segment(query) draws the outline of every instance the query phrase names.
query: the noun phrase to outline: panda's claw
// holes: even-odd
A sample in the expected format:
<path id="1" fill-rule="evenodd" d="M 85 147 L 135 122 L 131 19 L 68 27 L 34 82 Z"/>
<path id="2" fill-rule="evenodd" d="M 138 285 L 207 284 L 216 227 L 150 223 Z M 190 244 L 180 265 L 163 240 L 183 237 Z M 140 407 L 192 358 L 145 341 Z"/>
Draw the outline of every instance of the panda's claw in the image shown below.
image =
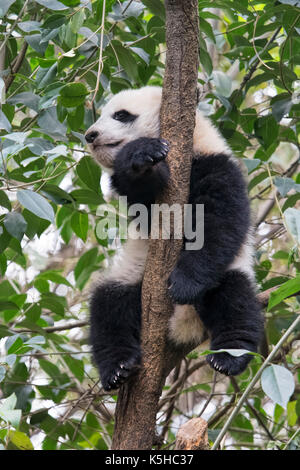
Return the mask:
<path id="1" fill-rule="evenodd" d="M 137 372 L 140 366 L 140 353 L 134 353 L 129 359 L 121 361 L 115 365 L 115 367 L 101 374 L 100 373 L 103 387 L 104 391 L 109 391 L 118 389 L 121 385 L 133 375 Z"/>
<path id="2" fill-rule="evenodd" d="M 211 367 L 221 373 L 228 376 L 232 376 L 241 374 L 246 368 L 249 362 L 251 361 L 252 357 L 251 355 L 247 354 L 237 357 L 235 357 L 225 352 L 221 352 L 223 353 L 209 354 L 206 359 L 206 360 Z"/>

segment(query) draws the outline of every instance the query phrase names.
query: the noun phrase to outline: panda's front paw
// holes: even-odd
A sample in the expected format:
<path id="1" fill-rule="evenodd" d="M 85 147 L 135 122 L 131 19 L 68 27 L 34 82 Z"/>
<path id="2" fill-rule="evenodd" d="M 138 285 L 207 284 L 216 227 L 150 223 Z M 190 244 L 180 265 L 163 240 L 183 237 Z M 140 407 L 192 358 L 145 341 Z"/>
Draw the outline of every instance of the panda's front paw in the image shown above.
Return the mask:
<path id="1" fill-rule="evenodd" d="M 181 305 L 188 304 L 193 304 L 196 299 L 199 300 L 205 292 L 204 286 L 198 283 L 193 279 L 185 275 L 185 273 L 179 267 L 175 267 L 168 279 L 168 292 L 173 302 Z"/>
<path id="2" fill-rule="evenodd" d="M 248 364 L 251 360 L 253 356 L 248 354 L 243 355 L 238 357 L 233 356 L 228 353 L 224 352 L 219 352 L 221 353 L 209 354 L 206 358 L 206 360 L 210 366 L 217 371 L 225 375 L 229 376 L 233 376 L 241 374 L 246 368 Z"/>
<path id="3" fill-rule="evenodd" d="M 137 373 L 140 367 L 140 354 L 133 354 L 132 356 L 126 359 L 117 362 L 117 363 L 101 368 L 102 369 L 100 373 L 102 385 L 105 391 L 109 391 L 117 389 L 133 375 Z"/>
<path id="4" fill-rule="evenodd" d="M 132 169 L 137 172 L 142 172 L 152 167 L 161 161 L 165 159 L 169 151 L 169 146 L 168 142 L 164 139 L 158 138 L 142 138 L 137 140 L 136 142 L 135 148 L 132 153 Z"/>

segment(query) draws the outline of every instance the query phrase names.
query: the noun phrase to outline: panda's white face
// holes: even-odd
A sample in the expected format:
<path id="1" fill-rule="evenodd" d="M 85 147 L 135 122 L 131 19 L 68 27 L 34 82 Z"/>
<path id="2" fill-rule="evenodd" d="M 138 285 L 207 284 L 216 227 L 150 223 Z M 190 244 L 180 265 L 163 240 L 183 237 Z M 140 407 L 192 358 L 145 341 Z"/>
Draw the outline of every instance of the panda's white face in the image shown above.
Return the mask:
<path id="1" fill-rule="evenodd" d="M 162 91 L 160 87 L 148 86 L 134 90 L 124 90 L 115 95 L 104 107 L 102 111 L 101 116 L 87 131 L 85 136 L 92 154 L 97 161 L 103 166 L 107 168 L 112 168 L 114 159 L 116 155 L 124 145 L 133 140 L 143 137 L 159 137 L 159 117 Z"/>

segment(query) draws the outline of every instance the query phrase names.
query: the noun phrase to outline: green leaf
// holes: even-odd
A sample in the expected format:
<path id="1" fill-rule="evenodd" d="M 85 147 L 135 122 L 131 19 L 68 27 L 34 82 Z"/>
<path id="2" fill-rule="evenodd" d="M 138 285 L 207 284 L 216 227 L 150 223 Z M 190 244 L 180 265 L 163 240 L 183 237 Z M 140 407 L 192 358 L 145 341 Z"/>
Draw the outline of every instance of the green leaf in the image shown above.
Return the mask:
<path id="1" fill-rule="evenodd" d="M 298 243 L 300 243 L 300 210 L 299 210 L 295 208 L 289 208 L 285 210 L 284 215 L 286 222 L 287 227 L 289 231 L 297 242 Z"/>
<path id="2" fill-rule="evenodd" d="M 206 350 L 202 352 L 199 354 L 200 356 L 205 355 L 212 354 L 212 353 L 216 354 L 220 353 L 225 352 L 235 357 L 239 357 L 245 354 L 258 355 L 259 357 L 259 354 L 258 353 L 254 353 L 248 350 L 244 349 L 225 349 L 221 348 L 223 349 L 213 350 Z"/>
<path id="3" fill-rule="evenodd" d="M 79 289 L 82 289 L 88 280 L 91 274 L 95 269 L 95 264 L 97 260 L 98 249 L 95 247 L 85 253 L 80 258 L 74 270 L 74 274 L 77 285 Z"/>
<path id="4" fill-rule="evenodd" d="M 8 197 L 4 191 L 0 190 L 0 204 L 3 208 L 4 207 L 10 211 L 11 209 L 11 203 Z"/>
<path id="5" fill-rule="evenodd" d="M 16 429 L 19 425 L 21 418 L 22 414 L 21 410 L 2 410 L 2 408 L 0 408 L 0 418 L 1 418 L 7 422 L 11 423 Z"/>
<path id="6" fill-rule="evenodd" d="M 100 189 L 100 184 L 101 170 L 99 165 L 89 156 L 84 156 L 80 161 L 76 167 L 76 171 L 80 179 L 85 183 L 88 188 L 93 190 L 98 194 Z"/>
<path id="7" fill-rule="evenodd" d="M 72 286 L 68 280 L 56 271 L 45 271 L 35 278 L 38 279 L 42 279 L 51 281 L 57 284 L 62 284 L 72 288 Z"/>
<path id="8" fill-rule="evenodd" d="M 71 371 L 80 382 L 82 382 L 84 378 L 84 364 L 82 360 L 75 359 L 70 355 L 65 355 L 64 360 L 68 366 Z"/>
<path id="9" fill-rule="evenodd" d="M 41 191 L 41 192 L 56 204 L 68 204 L 74 202 L 73 198 L 65 191 L 63 190 L 58 186 L 51 184 L 48 184 L 44 185 Z"/>
<path id="10" fill-rule="evenodd" d="M 6 373 L 6 368 L 4 366 L 0 366 L 0 382 L 2 382 L 5 377 Z"/>
<path id="11" fill-rule="evenodd" d="M 248 172 L 249 173 L 250 173 L 256 169 L 260 165 L 261 161 L 258 159 L 251 159 L 243 158 L 243 162 L 244 162 L 247 168 Z"/>
<path id="12" fill-rule="evenodd" d="M 25 41 L 39 54 L 42 56 L 44 55 L 47 48 L 47 44 L 46 42 L 42 43 L 42 35 L 40 34 L 32 34 L 34 35 L 29 35 L 24 37 Z M 36 81 L 39 77 L 40 81 L 42 77 L 43 77 L 46 72 L 41 69 L 37 71 Z"/>
<path id="13" fill-rule="evenodd" d="M 115 55 L 117 55 L 118 60 L 124 69 L 128 76 L 130 78 L 135 81 L 138 81 L 139 79 L 137 63 L 135 59 L 130 50 L 126 48 L 118 41 L 113 40 L 111 43 L 112 43 L 113 51 Z"/>
<path id="14" fill-rule="evenodd" d="M 62 3 L 56 0 L 35 0 L 36 2 L 45 7 L 52 10 L 64 10 L 68 8 L 67 6 L 66 6 Z"/>
<path id="15" fill-rule="evenodd" d="M 18 427 L 20 422 L 21 416 L 21 410 L 16 410 L 14 409 L 16 405 L 17 401 L 16 393 L 12 393 L 9 397 L 5 399 L 0 408 L 0 418 L 4 419 L 5 421 L 10 423 L 16 428 Z"/>
<path id="16" fill-rule="evenodd" d="M 227 97 L 231 95 L 232 84 L 232 80 L 224 73 L 220 71 L 214 71 L 212 75 L 213 79 L 212 80 L 216 87 L 216 92 L 221 95 Z"/>
<path id="17" fill-rule="evenodd" d="M 30 439 L 25 433 L 18 431 L 16 431 L 10 430 L 8 435 L 11 442 L 17 447 L 22 450 L 34 450 L 34 448 Z"/>
<path id="18" fill-rule="evenodd" d="M 153 14 L 158 16 L 163 20 L 165 20 L 165 10 L 163 2 L 160 0 L 143 0 L 143 2 L 142 2 Z"/>
<path id="19" fill-rule="evenodd" d="M 66 16 L 62 14 L 56 13 L 57 14 L 50 15 L 45 21 L 42 26 L 42 28 L 47 29 L 52 29 L 60 27 L 60 26 L 66 22 Z"/>
<path id="20" fill-rule="evenodd" d="M 259 139 L 262 145 L 267 150 L 276 140 L 278 136 L 279 128 L 277 123 L 275 119 L 272 115 L 267 115 L 269 116 L 264 116 L 256 120 L 254 127 L 255 129 L 255 134 Z"/>
<path id="21" fill-rule="evenodd" d="M 27 223 L 21 213 L 15 212 L 11 212 L 7 214 L 6 213 L 4 220 L 4 225 L 8 233 L 14 237 L 21 241 L 25 232 L 27 228 Z"/>
<path id="22" fill-rule="evenodd" d="M 5 273 L 7 268 L 7 259 L 5 255 L 6 254 L 1 253 L 0 256 L 0 273 L 3 277 Z"/>
<path id="23" fill-rule="evenodd" d="M 54 293 L 50 292 L 45 292 L 47 293 L 42 293 L 40 304 L 42 308 L 49 310 L 55 313 L 60 316 L 64 316 L 66 303 L 65 297 L 59 296 Z"/>
<path id="24" fill-rule="evenodd" d="M 296 193 L 288 197 L 284 203 L 282 207 L 282 212 L 284 212 L 289 208 L 293 207 L 300 198 L 300 193 Z"/>
<path id="25" fill-rule="evenodd" d="M 298 418 L 298 416 L 296 410 L 297 401 L 295 400 L 293 401 L 288 403 L 287 406 L 287 414 L 288 422 L 289 426 L 295 426 L 297 422 Z"/>
<path id="26" fill-rule="evenodd" d="M 66 125 L 58 120 L 57 115 L 56 107 L 52 107 L 46 109 L 41 112 L 38 118 L 38 123 L 40 127 L 44 130 L 46 135 L 54 136 L 52 137 L 57 138 L 60 140 L 66 140 L 66 133 L 67 129 Z"/>
<path id="27" fill-rule="evenodd" d="M 88 214 L 83 212 L 74 212 L 71 219 L 71 226 L 77 236 L 83 240 L 85 242 L 87 237 L 88 227 Z"/>
<path id="28" fill-rule="evenodd" d="M 28 210 L 40 218 L 45 219 L 51 222 L 54 222 L 55 215 L 52 207 L 46 199 L 37 193 L 31 190 L 18 190 L 17 195 L 18 201 Z"/>
<path id="29" fill-rule="evenodd" d="M 83 104 L 81 105 L 80 105 L 75 108 L 68 108 L 67 121 L 68 124 L 71 130 L 79 130 L 84 127 L 84 123 L 85 109 Z"/>
<path id="30" fill-rule="evenodd" d="M 60 104 L 66 107 L 70 108 L 79 106 L 85 102 L 86 97 L 89 93 L 86 87 L 83 83 L 79 82 L 73 82 L 75 83 L 70 83 L 66 85 L 60 89 Z"/>
<path id="31" fill-rule="evenodd" d="M 216 41 L 212 27 L 209 22 L 208 22 L 200 15 L 199 19 L 200 31 L 205 33 L 208 38 L 211 39 L 212 42 L 216 43 Z"/>
<path id="32" fill-rule="evenodd" d="M 7 351 L 7 354 L 12 354 L 18 351 L 23 345 L 23 341 L 20 335 L 14 335 L 12 336 L 11 336 L 6 340 L 5 347 Z"/>
<path id="33" fill-rule="evenodd" d="M 37 95 L 31 92 L 22 92 L 11 97 L 6 101 L 12 105 L 17 104 L 22 104 L 35 111 L 38 112 L 38 108 L 40 97 Z"/>
<path id="34" fill-rule="evenodd" d="M 1 299 L 0 302 L 0 309 L 1 311 L 8 310 L 18 310 L 18 306 L 13 302 L 12 301 L 4 300 Z"/>
<path id="35" fill-rule="evenodd" d="M 201 64 L 208 75 L 210 76 L 213 70 L 213 66 L 211 58 L 207 51 L 204 48 L 200 47 L 199 50 L 199 59 Z"/>
<path id="36" fill-rule="evenodd" d="M 45 344 L 45 338 L 42 336 L 33 336 L 33 337 L 26 341 L 24 344 L 32 346 L 43 344 Z"/>
<path id="37" fill-rule="evenodd" d="M 57 64 L 56 62 L 49 68 L 40 68 L 37 74 L 36 80 L 36 84 L 37 84 L 39 89 L 43 89 L 44 88 L 48 85 L 53 82 L 57 72 Z"/>
<path id="38" fill-rule="evenodd" d="M 275 177 L 274 179 L 274 183 L 282 197 L 285 197 L 288 192 L 295 187 L 295 183 L 296 184 L 293 179 L 285 177 Z"/>
<path id="39" fill-rule="evenodd" d="M 5 15 L 12 4 L 15 3 L 16 0 L 1 0 L 0 11 L 0 17 L 3 17 Z"/>
<path id="40" fill-rule="evenodd" d="M 89 204 L 98 205 L 103 203 L 104 201 L 102 197 L 97 194 L 93 191 L 88 189 L 79 189 L 71 192 L 70 194 L 75 201 L 80 204 Z"/>
<path id="41" fill-rule="evenodd" d="M 18 22 L 18 27 L 23 31 L 27 33 L 30 32 L 36 31 L 40 31 L 41 23 L 38 21 L 29 21 L 31 20 L 27 21 Z"/>
<path id="42" fill-rule="evenodd" d="M 296 278 L 288 280 L 288 281 L 281 285 L 280 286 L 276 291 L 271 292 L 268 305 L 268 311 L 272 308 L 277 305 L 283 300 L 292 295 L 300 291 L 300 277 L 296 277 Z"/>
<path id="43" fill-rule="evenodd" d="M 1 406 L 1 411 L 6 410 L 11 410 L 15 408 L 17 402 L 17 398 L 15 394 L 16 393 L 12 393 L 9 397 L 5 399 Z"/>
<path id="44" fill-rule="evenodd" d="M 0 108 L 0 129 L 4 129 L 5 131 L 10 132 L 11 130 L 11 125 L 9 121 L 3 111 Z"/>
<path id="45" fill-rule="evenodd" d="M 252 133 L 254 124 L 257 118 L 257 114 L 255 109 L 250 108 L 246 108 L 240 112 L 240 124 L 242 128 L 247 134 L 251 134 Z"/>
<path id="46" fill-rule="evenodd" d="M 80 10 L 76 12 L 74 16 L 72 18 L 70 24 L 71 29 L 74 34 L 77 34 L 79 30 L 83 24 L 85 17 L 84 9 L 80 9 Z"/>
<path id="47" fill-rule="evenodd" d="M 56 379 L 61 375 L 59 368 L 53 363 L 49 361 L 47 361 L 43 359 L 39 359 L 39 364 L 41 367 L 51 378 Z"/>
<path id="48" fill-rule="evenodd" d="M 294 378 L 293 375 L 289 370 L 282 366 L 272 364 L 263 371 L 261 378 L 261 385 L 263 390 L 273 401 L 281 406 L 286 409 L 289 399 L 293 393 L 295 388 Z"/>
<path id="49" fill-rule="evenodd" d="M 288 115 L 290 111 L 293 104 L 293 103 L 290 97 L 289 98 L 281 99 L 271 103 L 272 107 L 272 113 L 275 118 L 277 122 L 280 122 L 282 118 L 286 115 Z"/>
<path id="50" fill-rule="evenodd" d="M 56 450 L 58 442 L 54 439 L 48 436 L 46 436 L 42 443 L 42 449 L 47 451 Z"/>

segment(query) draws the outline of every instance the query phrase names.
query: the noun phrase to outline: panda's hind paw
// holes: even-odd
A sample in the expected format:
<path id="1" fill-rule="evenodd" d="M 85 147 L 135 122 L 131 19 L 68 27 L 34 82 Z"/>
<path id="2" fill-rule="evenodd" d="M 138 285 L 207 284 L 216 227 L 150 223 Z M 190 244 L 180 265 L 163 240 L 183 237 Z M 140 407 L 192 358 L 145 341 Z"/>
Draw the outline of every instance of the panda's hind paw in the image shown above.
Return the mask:
<path id="1" fill-rule="evenodd" d="M 128 359 L 120 362 L 108 371 L 101 375 L 101 379 L 103 388 L 106 391 L 116 390 L 133 375 L 136 374 L 140 367 L 140 360 L 138 356 L 134 355 Z"/>
<path id="2" fill-rule="evenodd" d="M 243 355 L 238 357 L 233 356 L 225 352 L 221 352 L 223 353 L 209 354 L 206 358 L 206 360 L 210 366 L 217 371 L 225 375 L 229 376 L 233 376 L 241 374 L 246 368 L 248 364 L 251 360 L 253 356 L 248 354 Z"/>

